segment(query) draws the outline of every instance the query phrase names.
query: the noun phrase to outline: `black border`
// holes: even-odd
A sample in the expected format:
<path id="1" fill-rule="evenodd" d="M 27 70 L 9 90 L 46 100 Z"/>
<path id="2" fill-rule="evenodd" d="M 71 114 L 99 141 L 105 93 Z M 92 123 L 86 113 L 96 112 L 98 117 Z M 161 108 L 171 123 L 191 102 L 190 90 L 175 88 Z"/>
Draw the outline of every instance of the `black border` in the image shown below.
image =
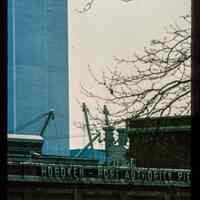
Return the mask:
<path id="1" fill-rule="evenodd" d="M 192 50 L 192 103 L 192 155 L 192 196 L 195 195 L 195 182 L 200 180 L 199 169 L 200 171 L 200 165 L 198 161 L 199 153 L 199 147 L 198 132 L 200 128 L 198 123 L 198 119 L 200 115 L 200 72 L 200 11 L 199 13 L 200 7 L 200 0 L 192 0 L 192 46 L 191 44 Z M 3 38 L 1 41 L 2 43 L 1 48 L 2 56 L 1 54 L 2 61 L 0 73 L 0 91 L 1 91 L 0 95 L 1 99 L 0 120 L 1 124 L 0 129 L 0 152 L 1 158 L 0 163 L 1 171 L 1 180 L 0 178 L 1 186 L 1 190 L 6 189 L 7 175 L 6 163 L 7 161 L 7 139 L 6 135 L 7 131 L 7 0 L 1 0 L 0 9 L 1 7 L 1 33 L 3 33 Z M 1 191 L 1 195 L 5 195 L 5 193 Z M 198 193 L 198 187 L 197 190 Z"/>
<path id="2" fill-rule="evenodd" d="M 200 173 L 199 148 L 200 144 L 199 135 L 200 125 L 198 121 L 200 118 L 200 1 L 198 0 L 193 0 L 191 1 L 192 9 L 191 7 L 192 13 L 192 27 L 191 34 L 192 38 L 191 48 L 192 62 L 191 87 L 191 91 L 192 97 L 191 101 L 192 121 L 192 141 L 191 145 L 192 155 L 192 196 L 195 200 L 195 195 L 199 196 L 199 187 L 198 183 L 200 179 Z"/>
<path id="3" fill-rule="evenodd" d="M 0 145 L 0 158 L 1 156 L 0 165 L 0 169 L 1 167 L 0 174 L 0 181 L 1 191 L 0 193 L 1 199 L 7 199 L 7 191 L 6 193 L 7 187 L 7 166 L 6 168 L 7 162 L 7 0 L 1 0 L 1 5 L 0 3 L 1 12 L 0 10 L 1 15 L 0 20 L 1 18 L 1 32 L 3 36 L 2 40 L 0 41 L 2 42 L 1 49 L 1 58 L 2 58 L 0 74 L 0 96 L 1 100 L 0 117 Z"/>

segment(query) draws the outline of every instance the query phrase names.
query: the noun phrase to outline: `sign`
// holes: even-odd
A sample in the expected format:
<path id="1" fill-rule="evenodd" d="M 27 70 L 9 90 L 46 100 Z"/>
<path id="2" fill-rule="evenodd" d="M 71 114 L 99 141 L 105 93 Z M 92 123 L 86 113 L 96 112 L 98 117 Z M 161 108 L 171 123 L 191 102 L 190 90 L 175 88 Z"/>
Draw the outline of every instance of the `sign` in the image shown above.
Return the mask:
<path id="1" fill-rule="evenodd" d="M 186 186 L 190 186 L 191 182 L 191 170 L 181 169 L 168 169 L 146 168 L 138 168 L 134 166 L 130 167 L 110 166 L 105 166 L 101 165 L 97 166 L 73 165 L 68 166 L 60 165 L 49 165 L 45 164 L 41 166 L 40 176 L 46 179 L 58 179 L 62 181 L 82 183 L 83 182 L 88 183 L 86 182 L 101 183 L 112 183 L 140 185 L 140 184 L 147 185 L 167 185 Z"/>

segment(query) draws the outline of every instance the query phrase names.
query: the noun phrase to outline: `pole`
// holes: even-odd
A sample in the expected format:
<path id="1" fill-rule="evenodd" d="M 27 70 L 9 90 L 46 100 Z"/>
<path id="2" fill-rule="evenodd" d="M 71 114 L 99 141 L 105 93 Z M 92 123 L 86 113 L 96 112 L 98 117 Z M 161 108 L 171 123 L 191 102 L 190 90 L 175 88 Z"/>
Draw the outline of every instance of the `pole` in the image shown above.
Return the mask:
<path id="1" fill-rule="evenodd" d="M 54 110 L 53 109 L 48 112 L 48 116 L 41 131 L 40 135 L 43 136 L 44 132 L 46 129 L 51 118 L 53 121 L 55 117 Z"/>
<path id="2" fill-rule="evenodd" d="M 91 146 L 92 152 L 92 157 L 94 160 L 95 155 L 94 157 L 94 151 L 93 142 L 90 130 L 89 120 L 88 117 L 88 112 L 87 114 L 88 110 L 85 103 L 84 104 L 83 102 L 82 107 L 84 114 L 86 126 L 88 134 L 89 142 L 90 145 L 88 146 Z"/>
<path id="3" fill-rule="evenodd" d="M 92 140 L 92 141 L 87 144 L 82 150 L 75 155 L 75 157 L 80 157 L 91 144 L 91 142 L 93 142 L 99 137 L 101 133 L 99 132 Z"/>

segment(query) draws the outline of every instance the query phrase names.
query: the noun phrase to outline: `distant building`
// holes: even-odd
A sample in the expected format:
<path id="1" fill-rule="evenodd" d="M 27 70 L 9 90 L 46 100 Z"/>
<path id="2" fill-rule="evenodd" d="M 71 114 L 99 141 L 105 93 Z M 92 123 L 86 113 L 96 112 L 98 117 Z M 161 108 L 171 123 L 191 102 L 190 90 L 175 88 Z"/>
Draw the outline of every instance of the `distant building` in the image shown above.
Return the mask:
<path id="1" fill-rule="evenodd" d="M 8 133 L 35 134 L 39 134 L 43 128 L 48 115 L 47 114 L 51 109 L 55 109 L 55 119 L 50 121 L 45 131 L 44 136 L 43 154 L 60 155 L 69 155 L 69 121 L 68 66 L 68 15 L 67 0 L 8 0 Z"/>

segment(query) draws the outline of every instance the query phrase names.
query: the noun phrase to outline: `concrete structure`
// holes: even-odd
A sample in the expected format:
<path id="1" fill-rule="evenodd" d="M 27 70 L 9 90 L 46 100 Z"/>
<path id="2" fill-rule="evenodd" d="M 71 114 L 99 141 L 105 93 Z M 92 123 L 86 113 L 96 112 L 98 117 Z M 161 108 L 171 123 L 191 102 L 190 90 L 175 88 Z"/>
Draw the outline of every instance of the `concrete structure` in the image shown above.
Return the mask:
<path id="1" fill-rule="evenodd" d="M 51 108 L 55 110 L 55 119 L 50 121 L 44 133 L 44 145 L 42 150 L 43 154 L 60 155 L 69 155 L 69 127 L 68 82 L 68 47 L 67 12 L 67 0 L 8 0 L 8 130 L 9 133 L 34 134 L 39 134 L 44 126 L 47 115 Z"/>

